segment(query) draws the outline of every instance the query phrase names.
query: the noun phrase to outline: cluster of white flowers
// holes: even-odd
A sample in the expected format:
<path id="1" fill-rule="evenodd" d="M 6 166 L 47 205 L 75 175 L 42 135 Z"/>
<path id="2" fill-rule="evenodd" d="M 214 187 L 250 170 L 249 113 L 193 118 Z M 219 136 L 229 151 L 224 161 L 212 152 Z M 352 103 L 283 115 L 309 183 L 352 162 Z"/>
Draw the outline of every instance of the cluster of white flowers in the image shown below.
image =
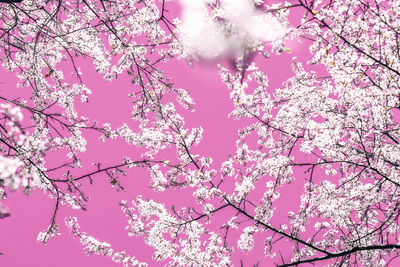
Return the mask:
<path id="1" fill-rule="evenodd" d="M 2 185 L 12 191 L 16 190 L 20 187 L 21 181 L 17 173 L 17 171 L 22 165 L 22 164 L 18 159 L 8 158 L 1 156 L 0 157 L 0 178 L 2 181 Z"/>
<path id="2" fill-rule="evenodd" d="M 85 233 L 80 231 L 80 227 L 76 217 L 70 217 L 65 219 L 65 224 L 70 230 L 74 238 L 76 237 L 80 239 L 80 243 L 85 247 L 83 249 L 86 255 L 91 255 L 96 254 L 111 257 L 112 261 L 117 263 L 121 263 L 124 267 L 131 266 L 136 266 L 141 267 L 148 266 L 148 264 L 144 262 L 141 262 L 134 257 L 127 255 L 125 251 L 119 252 L 114 251 L 109 243 L 100 241 L 93 237 Z"/>
<path id="3" fill-rule="evenodd" d="M 22 125 L 23 115 L 21 110 L 18 106 L 7 103 L 0 103 L 0 119 L 3 121 L 0 128 L 0 188 L 3 193 L 1 199 L 6 199 L 5 189 L 11 192 L 20 189 L 24 190 L 25 193 L 29 193 L 34 188 L 38 187 L 43 189 L 48 188 L 48 183 L 42 181 L 44 166 L 44 161 L 41 157 L 46 150 L 49 143 L 47 139 L 37 135 L 30 136 L 26 131 Z"/>
<path id="4" fill-rule="evenodd" d="M 224 246 L 221 238 L 218 234 L 208 230 L 197 221 L 193 220 L 188 222 L 171 215 L 163 205 L 152 200 L 145 201 L 141 197 L 137 197 L 132 203 L 130 208 L 124 200 L 120 204 L 122 209 L 130 221 L 127 227 L 129 235 L 139 235 L 145 237 L 145 242 L 157 250 L 152 257 L 156 260 L 161 260 L 170 259 L 169 264 L 183 266 L 226 266 L 231 264 L 230 257 L 230 251 Z M 158 219 L 154 220 L 154 216 Z"/>
<path id="5" fill-rule="evenodd" d="M 254 245 L 254 238 L 253 236 L 256 231 L 257 233 L 257 228 L 253 226 L 249 226 L 245 228 L 244 228 L 243 232 L 240 236 L 240 238 L 238 241 L 238 248 L 243 251 L 246 252 L 250 251 L 253 249 Z"/>
<path id="6" fill-rule="evenodd" d="M 39 232 L 38 237 L 37 235 L 37 240 L 43 243 L 44 244 L 46 244 L 48 240 L 52 237 L 60 235 L 58 228 L 58 224 L 53 223 L 49 225 L 46 230 Z"/>
<path id="7" fill-rule="evenodd" d="M 224 54 L 228 54 L 232 53 L 236 56 L 243 53 L 243 49 L 249 52 L 256 51 L 263 42 L 280 40 L 286 34 L 286 29 L 277 18 L 267 13 L 262 12 L 257 9 L 253 0 L 224 0 L 220 1 L 210 0 L 201 0 L 197 1 L 181 0 L 183 8 L 182 22 L 178 28 L 186 55 L 191 56 L 207 58 L 212 58 Z"/>

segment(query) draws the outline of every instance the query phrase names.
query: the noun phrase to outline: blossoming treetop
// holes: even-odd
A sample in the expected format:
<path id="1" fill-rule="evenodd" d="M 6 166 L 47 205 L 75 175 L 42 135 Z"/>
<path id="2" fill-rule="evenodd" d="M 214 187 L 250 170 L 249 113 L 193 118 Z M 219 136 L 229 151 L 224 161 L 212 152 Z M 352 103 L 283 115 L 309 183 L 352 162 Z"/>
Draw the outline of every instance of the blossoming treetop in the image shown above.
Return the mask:
<path id="1" fill-rule="evenodd" d="M 183 21 L 168 16 L 170 2 L 162 0 L 123 0 L 41 1 L 25 0 L 18 5 L 11 1 L 0 4 L 2 67 L 17 74 L 19 85 L 31 91 L 27 96 L 0 95 L 0 194 L 3 199 L 13 190 L 23 190 L 27 195 L 33 190 L 41 190 L 56 200 L 49 227 L 37 236 L 44 243 L 59 232 L 57 212 L 62 204 L 83 210 L 88 199 L 82 184 L 100 173 L 106 174 L 112 187 L 123 189 L 121 178 L 130 167 L 149 169 L 151 189 L 156 191 L 189 188 L 193 191 L 193 203 L 181 211 L 138 195 L 132 203 L 121 201 L 120 205 L 128 219 L 128 234 L 143 236 L 145 243 L 155 249 L 154 260 L 167 260 L 170 265 L 189 266 L 232 265 L 236 249 L 247 252 L 254 248 L 254 236 L 261 236 L 264 246 L 263 262 L 284 266 L 321 262 L 339 265 L 385 266 L 398 255 L 400 136 L 397 111 L 400 107 L 399 1 L 367 1 L 351 0 L 329 1 L 296 1 L 273 3 L 256 0 L 184 2 L 187 9 L 196 13 L 193 18 L 183 16 Z M 162 70 L 161 63 L 178 58 L 194 65 L 199 60 L 225 55 L 235 63 L 234 71 L 221 65 L 219 74 L 229 90 L 234 107 L 231 116 L 248 124 L 238 132 L 235 152 L 218 167 L 212 166 L 212 155 L 196 155 L 192 149 L 201 142 L 203 128 L 186 128 L 182 109 L 192 110 L 195 105 L 188 90 L 175 87 Z M 126 123 L 118 128 L 81 116 L 75 106 L 75 101 L 87 102 L 96 89 L 87 87 L 78 60 L 81 56 L 91 60 L 106 80 L 113 80 L 123 73 L 131 75 L 132 119 L 138 127 Z M 295 74 L 276 89 L 269 86 L 268 72 L 251 61 L 253 57 L 268 59 L 270 55 L 289 52 L 284 43 L 292 39 L 305 41 L 314 56 L 306 65 L 320 65 L 324 70 L 312 72 L 294 57 L 291 68 Z M 133 146 L 145 148 L 145 152 L 138 158 L 127 157 L 120 163 L 103 162 L 85 165 L 81 158 L 86 149 L 85 133 L 95 130 L 103 141 L 118 138 Z M 110 245 L 80 231 L 77 218 L 69 217 L 64 221 L 74 236 L 79 238 L 88 254 L 104 254 L 125 265 L 147 265 L 133 256 L 114 251 Z M 276 224 L 272 223 L 282 187 L 296 185 L 295 180 L 303 181 L 300 203 Z M 74 69 L 74 80 L 64 78 L 61 61 L 69 61 Z M 55 150 L 68 152 L 50 165 L 47 155 Z M 212 217 L 223 210 L 230 215 L 222 222 Z M 291 254 L 278 255 L 288 243 L 292 249 Z M 77 167 L 86 170 L 86 175 L 73 175 Z M 240 232 L 239 240 L 230 238 L 229 232 Z M 198 34 L 207 35 L 212 42 L 205 42 Z M 0 218 L 7 217 L 2 206 Z M 246 10 L 246 16 L 240 16 L 241 8 Z M 301 19 L 288 17 L 292 12 Z"/>

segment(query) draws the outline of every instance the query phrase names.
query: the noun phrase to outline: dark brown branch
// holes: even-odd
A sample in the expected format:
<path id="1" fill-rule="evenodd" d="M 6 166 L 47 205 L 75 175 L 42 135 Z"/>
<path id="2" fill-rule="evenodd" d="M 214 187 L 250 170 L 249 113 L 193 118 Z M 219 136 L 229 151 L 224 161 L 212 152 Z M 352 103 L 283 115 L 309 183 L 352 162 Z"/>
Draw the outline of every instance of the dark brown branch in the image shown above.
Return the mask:
<path id="1" fill-rule="evenodd" d="M 351 255 L 351 254 L 363 251 L 375 250 L 396 249 L 400 249 L 400 245 L 390 244 L 386 244 L 388 245 L 376 245 L 361 247 L 355 247 L 349 250 L 340 252 L 341 253 L 332 253 L 329 255 L 322 257 L 313 258 L 305 260 L 296 261 L 291 263 L 286 264 L 278 265 L 278 267 L 282 267 L 293 266 L 306 263 L 311 263 L 330 259 L 343 257 Z"/>

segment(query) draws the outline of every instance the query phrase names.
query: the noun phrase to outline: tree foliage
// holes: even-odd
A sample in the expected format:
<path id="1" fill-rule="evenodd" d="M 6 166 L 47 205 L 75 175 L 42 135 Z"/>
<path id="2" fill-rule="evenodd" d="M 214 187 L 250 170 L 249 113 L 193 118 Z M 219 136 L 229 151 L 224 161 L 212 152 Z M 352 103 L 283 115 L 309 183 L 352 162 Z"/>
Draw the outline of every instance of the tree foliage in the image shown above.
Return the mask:
<path id="1" fill-rule="evenodd" d="M 121 200 L 120 206 L 127 218 L 129 235 L 143 236 L 145 243 L 155 249 L 154 260 L 167 260 L 170 265 L 189 266 L 231 265 L 236 250 L 247 252 L 253 249 L 255 236 L 262 238 L 264 245 L 263 261 L 283 266 L 323 262 L 334 266 L 349 265 L 385 266 L 398 256 L 400 246 L 398 241 L 400 193 L 400 133 L 398 111 L 400 107 L 400 19 L 399 1 L 362 1 L 358 0 L 318 1 L 295 0 L 276 4 L 255 0 L 184 2 L 194 20 L 168 17 L 170 2 L 162 0 L 86 0 L 64 1 L 25 0 L 17 5 L 11 0 L 0 4 L 2 65 L 5 69 L 16 73 L 20 86 L 31 89 L 28 97 L 12 98 L 0 95 L 0 195 L 3 199 L 13 190 L 23 190 L 27 195 L 33 190 L 42 190 L 56 202 L 49 227 L 37 236 L 44 243 L 58 232 L 58 210 L 61 204 L 83 210 L 88 199 L 81 183 L 100 173 L 107 174 L 111 186 L 123 189 L 121 178 L 130 167 L 149 169 L 151 189 L 156 191 L 192 189 L 193 205 L 179 210 L 140 196 L 130 203 Z M 175 105 L 191 111 L 195 105 L 188 90 L 177 88 L 164 74 L 160 63 L 179 59 L 195 65 L 198 60 L 218 56 L 231 57 L 236 68 L 220 66 L 220 76 L 229 91 L 234 108 L 230 116 L 248 124 L 238 132 L 235 152 L 218 168 L 212 165 L 212 156 L 194 154 L 192 148 L 201 142 L 203 128 L 186 128 L 184 117 Z M 132 127 L 127 123 L 118 128 L 81 116 L 76 110 L 74 101 L 87 102 L 93 90 L 87 87 L 78 62 L 81 57 L 91 60 L 106 80 L 113 80 L 125 72 L 131 76 L 132 119 L 138 126 Z M 308 44 L 313 57 L 306 65 L 294 58 L 292 64 L 293 76 L 285 81 L 280 88 L 269 88 L 268 72 L 251 61 L 254 57 L 268 59 L 270 55 L 290 52 L 284 42 L 295 39 Z M 94 168 L 83 164 L 81 158 L 86 149 L 85 133 L 94 131 L 105 141 L 118 138 L 133 146 L 146 148 L 140 158 L 127 157 L 121 163 L 94 162 Z M 69 216 L 65 221 L 74 236 L 80 239 L 86 253 L 106 255 L 125 265 L 147 265 L 124 252 L 115 252 L 110 245 L 80 231 L 77 219 Z M 271 223 L 282 188 L 295 185 L 298 180 L 303 184 L 300 205 L 289 212 L 279 225 Z M 47 155 L 54 150 L 67 151 L 67 156 L 59 158 L 59 163 L 53 166 L 46 163 Z M 73 65 L 75 81 L 66 80 L 60 64 L 64 60 Z M 217 228 L 214 216 L 223 210 L 230 214 Z M 290 244 L 292 251 L 289 257 L 280 255 L 281 248 Z M 324 71 L 308 71 L 309 64 L 323 67 Z M 77 167 L 87 171 L 85 175 L 73 175 Z M 174 157 L 164 158 L 163 151 L 174 151 Z M 238 240 L 229 237 L 230 232 L 241 233 Z M 0 218 L 8 216 L 2 207 Z M 301 18 L 291 17 L 292 12 Z"/>

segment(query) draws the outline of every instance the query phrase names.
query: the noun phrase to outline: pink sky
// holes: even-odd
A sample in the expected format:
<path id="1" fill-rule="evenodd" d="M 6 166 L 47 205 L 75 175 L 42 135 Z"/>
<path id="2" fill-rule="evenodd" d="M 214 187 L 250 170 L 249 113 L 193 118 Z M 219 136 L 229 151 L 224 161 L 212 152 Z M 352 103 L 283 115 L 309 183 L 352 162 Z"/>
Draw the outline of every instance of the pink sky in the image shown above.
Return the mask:
<path id="1" fill-rule="evenodd" d="M 58 214 L 61 236 L 50 239 L 46 246 L 36 241 L 37 234 L 49 225 L 55 201 L 39 191 L 35 191 L 27 197 L 20 192 L 12 192 L 4 203 L 9 207 L 12 216 L 0 221 L 0 251 L 4 253 L 0 258 L 0 266 L 11 267 L 40 266 L 119 266 L 106 257 L 100 256 L 84 256 L 79 240 L 74 240 L 64 225 L 63 221 L 65 217 L 70 215 L 77 216 L 82 230 L 102 241 L 110 243 L 116 251 L 124 251 L 142 261 L 148 262 L 150 266 L 163 266 L 166 262 L 155 262 L 151 260 L 153 249 L 145 245 L 142 238 L 129 238 L 125 229 L 127 222 L 117 203 L 121 200 L 130 200 L 139 194 L 166 203 L 168 208 L 173 202 L 183 206 L 192 200 L 190 189 L 179 192 L 154 193 L 148 188 L 149 182 L 148 171 L 141 169 L 132 169 L 126 178 L 121 179 L 127 192 L 117 192 L 112 188 L 103 174 L 95 176 L 93 185 L 83 187 L 91 198 L 86 212 L 72 210 L 65 206 L 61 208 Z M 186 127 L 202 126 L 205 134 L 200 145 L 194 149 L 195 153 L 211 156 L 214 160 L 214 168 L 218 169 L 220 165 L 229 155 L 235 153 L 235 142 L 237 138 L 237 130 L 246 124 L 227 117 L 233 107 L 226 87 L 220 80 L 216 66 L 196 64 L 192 69 L 183 62 L 173 61 L 161 67 L 174 82 L 175 87 L 188 89 L 196 104 L 194 113 L 186 113 Z M 125 121 L 129 121 L 130 101 L 127 97 L 131 89 L 129 77 L 123 76 L 111 83 L 104 81 L 91 64 L 81 60 L 84 80 L 93 93 L 89 99 L 90 103 L 78 106 L 81 114 L 101 122 L 110 122 L 113 127 L 118 127 Z M 104 144 L 98 142 L 98 134 L 87 134 L 88 146 L 83 158 L 89 162 L 119 163 L 127 154 L 133 159 L 141 153 L 134 146 L 127 146 L 123 141 L 108 141 Z M 295 43 L 290 43 L 293 52 L 271 57 L 267 60 L 256 57 L 257 62 L 269 77 L 271 90 L 280 86 L 281 82 L 292 75 L 290 65 L 292 56 L 297 56 L 300 61 L 305 62 L 309 57 L 307 46 Z M 285 212 L 292 210 L 297 211 L 298 200 L 294 195 L 299 196 L 299 187 L 293 186 L 282 192 L 282 197 L 277 204 L 280 210 L 271 222 L 279 224 L 281 219 L 286 222 Z M 240 266 L 239 260 L 243 259 L 246 267 L 255 263 L 262 254 L 262 235 L 256 241 L 256 249 L 248 255 L 236 253 L 233 263 Z M 1 71 L 0 92 L 11 91 L 17 95 L 24 89 L 15 89 L 16 80 L 13 74 Z M 274 266 L 264 259 L 262 266 Z M 301 178 L 297 184 L 302 188 Z M 237 238 L 232 240 L 236 246 Z M 90 167 L 83 170 L 91 170 Z"/>

